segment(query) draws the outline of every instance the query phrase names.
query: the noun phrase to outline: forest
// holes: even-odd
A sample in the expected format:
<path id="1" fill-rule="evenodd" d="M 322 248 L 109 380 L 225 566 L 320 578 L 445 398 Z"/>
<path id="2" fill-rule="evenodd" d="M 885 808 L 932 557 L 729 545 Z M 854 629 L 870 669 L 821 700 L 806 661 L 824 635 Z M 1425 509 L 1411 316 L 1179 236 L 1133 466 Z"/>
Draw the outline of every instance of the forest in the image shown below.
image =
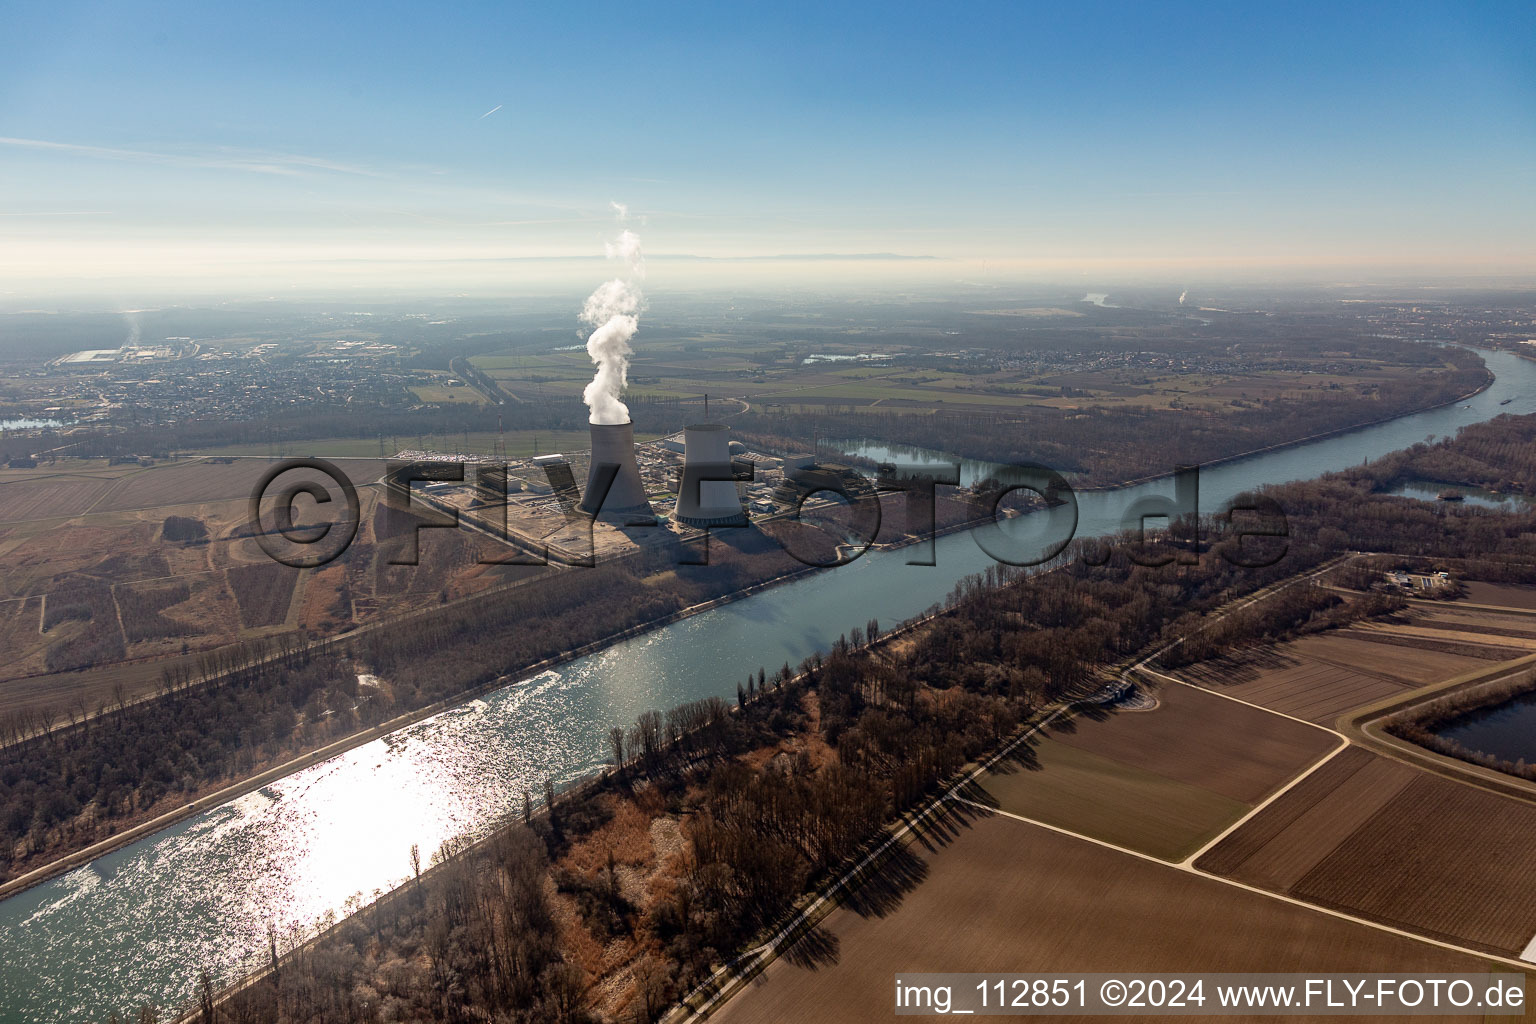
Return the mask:
<path id="1" fill-rule="evenodd" d="M 1059 408 L 1035 405 L 995 414 L 938 409 L 926 415 L 868 409 L 826 410 L 812 415 L 756 411 L 732 421 L 738 434 L 780 450 L 808 449 L 813 437 L 848 438 L 878 437 L 885 443 L 911 445 L 969 458 L 1013 464 L 1033 461 L 1072 476 L 1076 487 L 1101 487 L 1172 472 L 1176 466 L 1208 463 L 1282 442 L 1314 436 L 1451 402 L 1483 386 L 1490 379 L 1479 357 L 1467 349 L 1443 349 L 1449 370 L 1429 378 L 1409 378 L 1380 385 L 1368 404 L 1329 397 L 1264 399 L 1216 414 L 1140 406 Z"/>

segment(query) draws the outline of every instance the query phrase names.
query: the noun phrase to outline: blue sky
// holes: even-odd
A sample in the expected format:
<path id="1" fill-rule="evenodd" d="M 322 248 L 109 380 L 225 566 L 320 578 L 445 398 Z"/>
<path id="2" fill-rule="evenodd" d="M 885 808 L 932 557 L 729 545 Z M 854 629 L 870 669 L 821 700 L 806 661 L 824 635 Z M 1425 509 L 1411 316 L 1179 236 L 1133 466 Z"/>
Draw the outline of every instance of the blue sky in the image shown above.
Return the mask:
<path id="1" fill-rule="evenodd" d="M 399 5 L 62 3 L 10 9 L 0 56 L 0 270 L 16 278 L 220 268 L 306 266 L 317 260 L 419 261 L 595 253 L 612 225 L 609 200 L 627 202 L 650 251 L 725 256 L 843 252 L 923 254 L 1049 272 L 1317 268 L 1526 273 L 1536 270 L 1536 4 L 1359 4 L 774 4 Z"/>

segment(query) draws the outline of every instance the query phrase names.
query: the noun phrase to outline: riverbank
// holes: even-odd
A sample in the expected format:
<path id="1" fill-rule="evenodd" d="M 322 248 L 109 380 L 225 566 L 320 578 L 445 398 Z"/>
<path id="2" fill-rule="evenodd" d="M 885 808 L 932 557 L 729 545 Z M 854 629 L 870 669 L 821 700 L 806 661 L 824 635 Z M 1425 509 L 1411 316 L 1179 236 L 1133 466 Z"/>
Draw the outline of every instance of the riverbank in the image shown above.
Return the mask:
<path id="1" fill-rule="evenodd" d="M 446 857 L 434 857 L 414 880 L 407 880 L 316 932 L 314 936 L 282 952 L 274 965 L 266 965 L 217 990 L 214 998 L 216 1009 L 224 1006 L 273 975 L 301 962 L 307 953 L 339 938 L 347 928 L 364 919 L 379 920 L 384 913 L 398 919 L 401 907 L 417 898 L 416 894 L 424 887 L 430 890 L 437 880 L 456 866 L 473 860 L 508 831 L 547 821 L 552 808 L 543 806 L 533 810 L 527 822 L 509 816 L 463 844 Z M 580 803 L 600 796 L 622 778 L 617 767 L 612 766 L 595 771 L 556 793 L 553 809 L 558 817 Z M 849 648 L 850 653 L 862 657 L 888 648 L 947 613 L 943 608 L 900 623 L 878 637 Z M 801 692 L 814 681 L 814 672 L 801 671 L 779 681 L 773 692 Z M 730 704 L 726 713 L 737 717 L 768 695 L 762 690 L 742 703 Z M 174 1018 L 174 1024 L 195 1020 L 200 1009 L 191 1007 Z M 694 732 L 667 742 L 666 751 L 686 743 Z M 625 774 L 633 770 L 634 760 L 626 761 Z"/>
<path id="2" fill-rule="evenodd" d="M 180 805 L 87 846 L 65 854 L 0 885 L 1 900 L 171 826 L 188 817 L 237 798 L 319 762 L 452 709 L 472 699 L 517 684 L 563 664 L 672 623 L 795 580 L 816 570 L 812 567 L 802 567 L 624 629 L 444 699 L 308 751 L 304 751 L 241 780 L 222 785 Z M 1396 416 L 1284 442 L 1221 459 L 1207 466 L 1259 457 L 1271 452 L 1346 434 L 1402 418 Z M 402 623 L 423 611 L 408 613 L 389 624 L 375 624 L 315 642 L 317 648 L 332 647 L 360 637 L 372 630 Z M 984 516 L 950 523 L 935 530 L 934 539 L 970 530 L 991 521 Z M 1457 404 L 1488 389 L 1496 377 L 1489 371 L 1483 385 L 1454 400 L 1404 414 L 1409 416 Z M 1086 491 L 1114 491 L 1171 475 L 1164 473 L 1109 487 L 1082 488 Z M 921 542 L 909 536 L 871 546 L 887 552 Z M 520 587 L 538 583 L 535 578 L 510 585 Z M 486 598 L 482 593 L 460 601 Z"/>
<path id="3" fill-rule="evenodd" d="M 260 968 L 265 960 L 265 922 L 314 922 L 351 904 L 348 896 L 391 887 L 408 871 L 406 851 L 415 842 L 427 853 L 452 835 L 479 834 L 512 808 L 523 788 L 535 791 L 550 777 L 566 783 L 603 767 L 609 726 L 632 722 L 643 712 L 715 696 L 731 701 L 734 681 L 756 665 L 792 664 L 836 642 L 839 631 L 873 617 L 886 624 L 913 618 L 954 590 L 956 582 L 993 565 L 969 538 L 940 540 L 936 568 L 910 570 L 903 554 L 873 553 L 838 574 L 817 574 L 698 619 L 657 630 L 643 640 L 577 662 L 542 680 L 503 691 L 367 750 L 302 770 L 293 783 L 209 812 L 117 854 L 99 868 L 47 883 L 0 907 L 0 944 L 8 947 L 9 1021 L 80 1019 L 132 992 L 165 1006 L 179 1006 L 193 991 L 197 963 L 224 978 Z M 1269 482 L 1306 479 L 1363 462 L 1505 412 L 1536 414 L 1536 373 L 1531 362 L 1504 357 L 1488 360 L 1499 381 L 1469 409 L 1435 412 L 1215 471 L 1201 485 L 1211 507 Z M 1117 530 L 1129 495 L 1085 503 L 1082 536 Z M 1061 644 L 1030 653 L 1043 666 L 1060 656 Z M 1402 512 L 1414 503 L 1384 499 L 1383 510 Z M 126 920 L 139 922 L 131 937 L 114 923 Z M 1317 516 L 1306 516 L 1308 536 L 1316 537 Z M 1495 409 L 1498 399 L 1512 396 L 1516 404 Z"/>
<path id="4" fill-rule="evenodd" d="M 522 683 L 565 664 L 690 617 L 715 609 L 818 572 L 820 566 L 802 566 L 742 588 L 674 611 L 618 631 L 471 688 L 289 758 L 245 778 L 212 789 L 183 804 L 77 850 L 71 851 L 0 885 L 0 900 L 9 897 L 170 827 L 191 816 L 221 806 L 308 767 L 458 707 L 471 700 Z M 989 520 L 984 517 L 950 523 L 934 531 L 935 538 L 975 528 Z M 880 545 L 880 550 L 895 550 L 921 543 L 922 539 L 908 536 Z M 316 643 L 329 647 L 361 636 L 364 631 L 355 630 Z M 524 587 L 538 581 L 529 579 L 514 585 Z"/>
<path id="5" fill-rule="evenodd" d="M 1354 425 L 1341 427 L 1206 461 L 1200 464 L 1200 469 L 1207 469 L 1341 436 L 1415 415 L 1455 406 L 1488 390 L 1496 382 L 1496 375 L 1485 367 L 1486 379 L 1480 386 L 1452 399 Z M 1119 483 L 1076 487 L 1078 492 L 1097 492 L 1110 491 L 1169 478 L 1175 475 L 1175 469 Z"/>

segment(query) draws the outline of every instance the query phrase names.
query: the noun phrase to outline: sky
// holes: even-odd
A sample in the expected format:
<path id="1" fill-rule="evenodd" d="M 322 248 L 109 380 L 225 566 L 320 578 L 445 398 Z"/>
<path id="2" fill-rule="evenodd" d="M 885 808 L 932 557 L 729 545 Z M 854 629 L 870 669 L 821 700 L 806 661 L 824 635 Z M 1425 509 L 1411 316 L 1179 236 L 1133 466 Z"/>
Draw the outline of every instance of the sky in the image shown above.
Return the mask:
<path id="1" fill-rule="evenodd" d="M 458 282 L 534 281 L 561 268 L 539 258 L 595 256 L 614 229 L 613 201 L 625 203 L 651 257 L 691 253 L 727 263 L 657 262 L 662 274 L 769 274 L 768 264 L 728 261 L 777 255 L 886 253 L 938 258 L 904 267 L 911 274 L 1141 275 L 1418 273 L 1426 275 L 1536 275 L 1536 6 L 1529 3 L 1259 4 L 872 3 L 674 4 L 55 3 L 11 6 L 0 42 L 0 291 L 148 286 L 351 287 L 372 280 L 450 289 Z"/>

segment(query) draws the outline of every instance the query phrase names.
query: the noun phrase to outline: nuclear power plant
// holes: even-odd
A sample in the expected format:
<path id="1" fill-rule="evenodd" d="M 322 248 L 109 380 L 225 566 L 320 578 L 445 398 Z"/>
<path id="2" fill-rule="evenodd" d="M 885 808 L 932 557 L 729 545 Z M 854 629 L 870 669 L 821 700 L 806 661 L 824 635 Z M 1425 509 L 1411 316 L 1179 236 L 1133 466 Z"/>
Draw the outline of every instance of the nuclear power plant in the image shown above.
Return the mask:
<path id="1" fill-rule="evenodd" d="M 632 421 L 620 424 L 590 424 L 592 446 L 590 467 L 585 492 L 579 507 L 581 511 L 596 518 L 622 526 L 654 525 L 655 517 L 648 501 L 636 459 Z"/>
<path id="2" fill-rule="evenodd" d="M 747 522 L 735 483 L 736 473 L 731 457 L 728 426 L 710 423 L 686 426 L 684 434 L 684 465 L 680 481 L 675 518 L 680 522 L 695 527 L 746 526 Z"/>

